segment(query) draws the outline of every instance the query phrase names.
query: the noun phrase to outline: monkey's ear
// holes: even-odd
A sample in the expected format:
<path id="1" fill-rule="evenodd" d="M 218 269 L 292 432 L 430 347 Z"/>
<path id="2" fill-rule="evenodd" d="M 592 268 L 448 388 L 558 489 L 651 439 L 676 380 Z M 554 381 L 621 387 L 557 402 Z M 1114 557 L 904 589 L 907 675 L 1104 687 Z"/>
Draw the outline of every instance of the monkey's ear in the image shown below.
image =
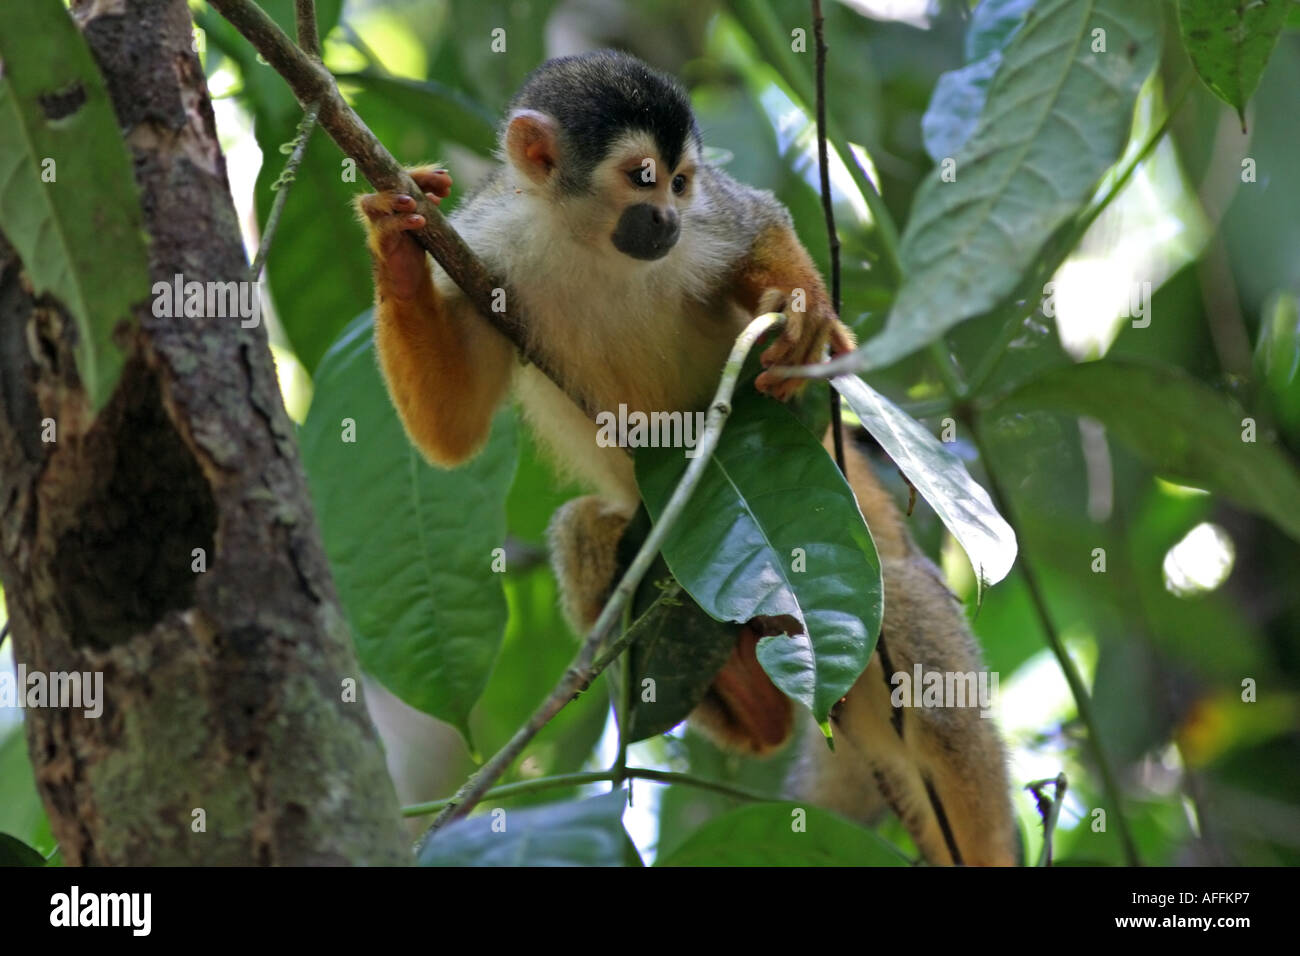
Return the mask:
<path id="1" fill-rule="evenodd" d="M 547 181 L 559 162 L 559 147 L 555 121 L 545 114 L 534 110 L 525 109 L 514 112 L 510 117 L 505 138 L 506 152 L 513 165 L 536 183 L 541 184 Z"/>

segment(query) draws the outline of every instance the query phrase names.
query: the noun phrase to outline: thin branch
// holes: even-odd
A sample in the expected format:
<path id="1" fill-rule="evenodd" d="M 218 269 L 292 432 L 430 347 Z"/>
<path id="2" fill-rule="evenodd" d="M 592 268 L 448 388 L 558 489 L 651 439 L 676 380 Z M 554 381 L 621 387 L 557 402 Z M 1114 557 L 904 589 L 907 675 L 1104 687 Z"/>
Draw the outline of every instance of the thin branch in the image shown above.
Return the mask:
<path id="1" fill-rule="evenodd" d="M 315 0 L 295 0 L 295 10 L 298 45 L 306 54 L 319 61 L 323 58 L 315 7 Z"/>
<path id="2" fill-rule="evenodd" d="M 1017 526 L 1014 513 L 999 481 L 979 429 L 973 417 L 968 414 L 963 416 L 963 423 L 967 426 L 988 478 L 988 490 L 997 509 L 1013 527 L 1020 542 L 1020 570 L 1049 647 L 1056 658 L 1074 698 L 1080 719 L 1087 730 L 1088 740 L 1097 764 L 1103 787 L 1114 809 L 1114 816 L 1127 864 L 1134 867 L 1140 865 L 1137 849 L 1123 809 L 1122 793 L 1102 742 L 1087 686 L 1061 640 L 1035 573 L 1028 560 L 1024 544 L 1025 536 Z"/>
<path id="3" fill-rule="evenodd" d="M 1055 778 L 1031 782 L 1024 788 L 1031 791 L 1035 798 L 1040 815 L 1043 821 L 1043 842 L 1037 864 L 1038 868 L 1052 866 L 1052 852 L 1053 838 L 1068 785 L 1066 775 L 1062 772 Z M 1048 785 L 1053 785 L 1053 796 L 1049 798 L 1041 792 Z"/>
<path id="4" fill-rule="evenodd" d="M 692 787 L 747 801 L 760 802 L 772 800 L 771 796 L 748 791 L 685 773 L 661 771 L 648 768 L 624 767 L 620 772 L 618 768 L 597 771 L 563 774 L 506 784 L 490 789 L 482 798 L 507 798 L 554 789 L 598 783 L 617 782 L 620 774 L 622 779 L 639 779 L 667 785 L 679 785 Z M 451 804 L 454 797 L 403 807 L 402 816 L 415 817 L 437 812 Z"/>
<path id="5" fill-rule="evenodd" d="M 529 341 L 522 316 L 511 304 L 513 296 L 498 297 L 497 291 L 506 287 L 487 272 L 486 268 L 440 212 L 346 102 L 328 70 L 297 47 L 269 16 L 250 0 L 208 0 L 211 4 L 263 57 L 284 78 L 304 109 L 319 103 L 319 123 L 377 191 L 400 191 L 412 196 L 427 225 L 412 234 L 452 278 L 479 312 L 533 364 L 564 391 L 591 418 L 595 410 L 566 386 L 555 365 Z"/>
<path id="6" fill-rule="evenodd" d="M 553 690 L 505 746 L 486 763 L 457 793 L 433 822 L 425 838 L 426 842 L 442 826 L 469 813 L 541 729 L 577 694 L 585 690 L 600 672 L 594 665 L 597 653 L 622 616 L 623 609 L 630 601 L 706 470 L 731 411 L 731 400 L 746 356 L 757 339 L 783 318 L 779 313 L 768 313 L 753 320 L 737 338 L 722 372 L 717 390 L 708 412 L 705 429 L 691 461 L 664 509 L 603 608 L 574 661 Z M 630 634 L 625 633 L 620 642 L 630 641 Z M 614 658 L 607 653 L 602 659 L 607 663 Z"/>
<path id="7" fill-rule="evenodd" d="M 250 282 L 258 282 L 268 256 L 288 195 L 305 154 L 307 144 L 316 125 L 319 107 L 313 105 L 308 107 L 297 129 L 297 135 L 292 145 L 292 151 L 284 169 L 272 186 L 275 195 L 250 273 Z"/>
<path id="8" fill-rule="evenodd" d="M 815 79 L 816 119 L 821 200 L 827 229 L 831 272 L 831 294 L 833 311 L 838 316 L 841 310 L 841 276 L 840 243 L 834 215 L 830 183 L 826 128 L 825 70 L 827 47 L 824 40 L 824 20 L 820 0 L 811 0 L 815 45 Z M 832 384 L 829 389 L 830 423 L 835 461 L 842 475 L 848 477 L 843 444 L 841 405 L 839 393 Z"/>

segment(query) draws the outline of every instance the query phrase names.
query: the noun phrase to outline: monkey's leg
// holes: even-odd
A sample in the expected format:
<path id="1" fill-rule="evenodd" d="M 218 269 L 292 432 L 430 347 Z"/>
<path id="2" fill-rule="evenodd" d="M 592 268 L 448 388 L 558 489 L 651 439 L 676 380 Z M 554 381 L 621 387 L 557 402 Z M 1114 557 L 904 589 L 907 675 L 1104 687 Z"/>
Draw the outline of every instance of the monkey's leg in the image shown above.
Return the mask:
<path id="1" fill-rule="evenodd" d="M 454 466 L 472 456 L 488 435 L 494 410 L 508 386 L 511 364 L 511 346 L 481 318 L 458 290 L 443 296 L 435 286 L 428 257 L 410 233 L 423 227 L 426 219 L 415 212 L 414 198 L 397 192 L 363 195 L 357 200 L 373 260 L 376 293 L 375 341 L 380 363 L 390 394 L 411 440 L 431 462 Z M 431 200 L 438 201 L 450 192 L 451 180 L 445 171 L 425 166 L 410 173 Z"/>
<path id="2" fill-rule="evenodd" d="M 992 719 L 981 717 L 979 701 L 973 692 L 963 706 L 922 706 L 922 687 L 914 683 L 917 663 L 926 675 L 936 671 L 946 684 L 949 675 L 975 675 L 966 683 L 977 685 L 981 661 L 960 609 L 933 567 L 923 556 L 883 560 L 885 590 L 884 659 L 878 648 L 867 670 L 842 701 L 834 719 L 838 749 L 832 754 L 822 742 L 810 740 L 801 790 L 812 799 L 824 798 L 840 811 L 866 820 L 876 808 L 872 798 L 860 809 L 840 778 L 861 775 L 861 764 L 867 767 L 877 788 L 899 816 L 928 862 L 945 864 L 1014 865 L 1018 857 L 1018 838 L 1010 799 L 1003 747 Z M 910 706 L 893 707 L 894 674 L 904 675 L 911 686 Z"/>
<path id="3" fill-rule="evenodd" d="M 692 713 L 692 724 L 721 746 L 755 755 L 767 754 L 787 742 L 793 727 L 793 705 L 772 682 L 757 661 L 756 648 L 761 635 L 755 625 L 738 626 L 738 638 L 731 655 L 715 677 L 709 692 Z M 572 627 L 580 634 L 587 632 L 595 622 L 611 590 L 618 567 L 617 546 L 629 520 L 626 510 L 597 496 L 586 496 L 568 502 L 555 513 L 548 530 L 552 566 L 560 584 L 563 609 Z"/>

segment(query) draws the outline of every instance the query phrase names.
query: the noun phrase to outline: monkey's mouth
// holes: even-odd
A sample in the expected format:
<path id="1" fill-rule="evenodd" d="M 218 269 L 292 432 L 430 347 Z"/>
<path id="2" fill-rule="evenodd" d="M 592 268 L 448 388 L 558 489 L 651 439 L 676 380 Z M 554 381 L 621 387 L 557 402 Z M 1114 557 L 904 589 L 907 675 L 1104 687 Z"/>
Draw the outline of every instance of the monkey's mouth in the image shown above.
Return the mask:
<path id="1" fill-rule="evenodd" d="M 611 240 L 615 248 L 620 252 L 632 258 L 642 261 L 655 261 L 663 258 L 671 251 L 676 244 L 678 237 L 677 232 L 659 239 L 648 239 L 641 237 L 630 239 L 618 230 L 611 235 Z"/>

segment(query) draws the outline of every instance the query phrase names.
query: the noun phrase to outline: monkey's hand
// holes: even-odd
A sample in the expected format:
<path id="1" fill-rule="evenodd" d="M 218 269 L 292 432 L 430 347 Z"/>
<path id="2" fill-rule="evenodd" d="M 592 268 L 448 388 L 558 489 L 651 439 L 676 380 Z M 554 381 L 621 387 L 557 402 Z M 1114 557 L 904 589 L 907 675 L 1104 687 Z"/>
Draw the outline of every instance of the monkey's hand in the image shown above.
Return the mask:
<path id="1" fill-rule="evenodd" d="M 417 297 L 430 280 L 425 251 L 410 233 L 420 229 L 426 224 L 425 217 L 417 213 L 415 199 L 408 194 L 393 191 L 361 195 L 355 201 L 367 231 L 367 243 L 374 260 L 377 297 L 381 300 L 388 298 L 409 300 Z M 429 200 L 437 204 L 450 193 L 452 181 L 446 170 L 435 166 L 422 166 L 407 171 Z"/>
<path id="2" fill-rule="evenodd" d="M 804 296 L 779 289 L 770 289 L 761 297 L 757 314 L 777 311 L 785 313 L 786 321 L 776 340 L 761 354 L 760 361 L 764 369 L 779 366 L 813 364 L 823 360 L 828 346 L 832 357 L 851 351 L 855 345 L 854 337 L 833 312 L 829 301 L 821 290 L 809 289 Z M 767 370 L 757 377 L 755 384 L 759 390 L 780 400 L 786 400 L 798 394 L 807 380 L 779 378 Z M 805 299 L 806 309 L 799 308 L 801 298 Z"/>

